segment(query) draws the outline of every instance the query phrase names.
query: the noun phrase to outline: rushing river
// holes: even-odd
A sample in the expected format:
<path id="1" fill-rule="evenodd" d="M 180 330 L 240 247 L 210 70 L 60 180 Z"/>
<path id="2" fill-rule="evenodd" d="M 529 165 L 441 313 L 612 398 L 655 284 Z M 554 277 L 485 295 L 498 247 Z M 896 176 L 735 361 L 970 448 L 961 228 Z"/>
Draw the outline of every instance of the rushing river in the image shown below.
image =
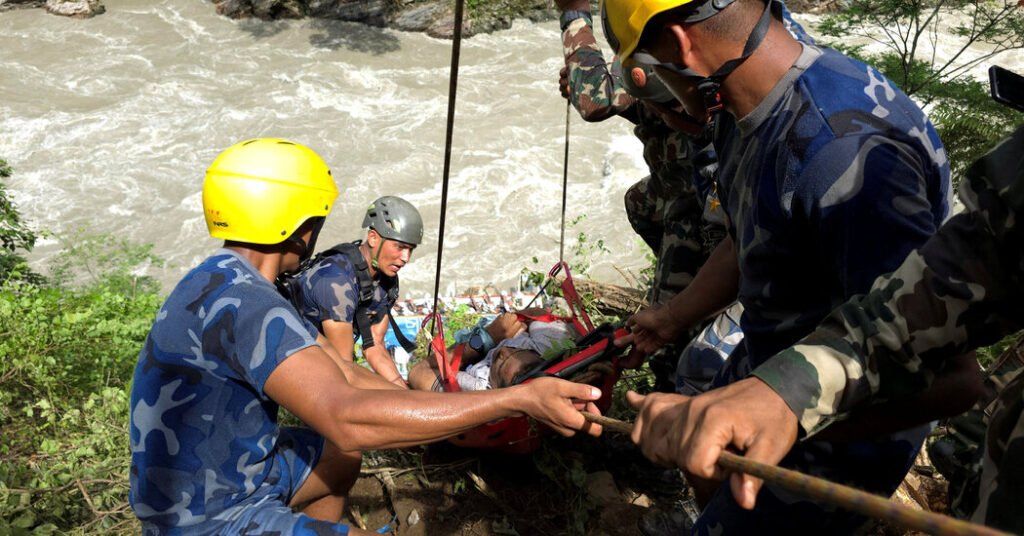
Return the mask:
<path id="1" fill-rule="evenodd" d="M 321 236 L 321 245 L 359 238 L 364 206 L 382 194 L 401 195 L 419 207 L 427 225 L 425 241 L 402 274 L 404 288 L 418 296 L 433 290 L 440 215 L 451 41 L 343 22 L 312 20 L 271 22 L 230 20 L 215 14 L 212 4 L 198 0 L 106 0 L 107 13 L 89 20 L 72 20 L 33 9 L 0 14 L 0 153 L 15 169 L 9 189 L 27 221 L 54 233 L 29 257 L 39 269 L 75 233 L 118 233 L 140 243 L 152 243 L 168 266 L 149 270 L 164 283 L 165 292 L 191 266 L 218 245 L 204 230 L 200 190 L 205 168 L 221 150 L 242 139 L 267 135 L 293 139 L 316 149 L 332 167 L 342 193 Z M 547 269 L 558 260 L 566 106 L 556 89 L 562 63 L 558 23 L 521 23 L 509 30 L 463 40 L 461 56 L 441 281 L 442 291 L 488 284 L 513 287 L 523 266 Z M 610 253 L 596 257 L 594 276 L 622 283 L 618 270 L 637 269 L 646 264 L 638 241 L 625 220 L 621 196 L 630 184 L 645 174 L 639 146 L 624 119 L 589 125 L 572 112 L 567 219 L 587 217 L 566 231 L 568 241 L 582 230 L 589 240 L 603 240 Z"/>
<path id="2" fill-rule="evenodd" d="M 107 13 L 85 21 L 49 15 L 39 8 L 0 13 L 0 155 L 16 169 L 9 190 L 27 221 L 52 233 L 29 258 L 39 270 L 75 234 L 117 233 L 139 243 L 152 243 L 168 265 L 148 270 L 165 288 L 218 245 L 204 230 L 200 189 L 205 168 L 221 150 L 242 139 L 261 136 L 285 137 L 312 146 L 332 167 L 342 193 L 321 237 L 321 247 L 362 236 L 359 226 L 365 206 L 381 194 L 401 195 L 419 207 L 427 223 L 426 239 L 402 274 L 406 294 L 420 296 L 433 290 L 440 211 L 451 41 L 338 21 L 234 21 L 216 15 L 212 4 L 201 0 L 106 0 Z M 476 285 L 514 286 L 523 267 L 546 269 L 558 260 L 566 106 L 557 92 L 557 74 L 563 63 L 557 21 L 538 24 L 519 22 L 510 30 L 465 39 L 462 47 L 441 282 L 443 293 Z M 583 222 L 567 228 L 567 261 L 576 235 L 582 231 L 591 242 L 602 239 L 609 252 L 593 259 L 593 277 L 624 284 L 623 274 L 644 267 L 643 249 L 625 220 L 621 197 L 628 186 L 646 174 L 639 146 L 624 119 L 589 125 L 572 112 L 567 220 L 585 215 Z"/>

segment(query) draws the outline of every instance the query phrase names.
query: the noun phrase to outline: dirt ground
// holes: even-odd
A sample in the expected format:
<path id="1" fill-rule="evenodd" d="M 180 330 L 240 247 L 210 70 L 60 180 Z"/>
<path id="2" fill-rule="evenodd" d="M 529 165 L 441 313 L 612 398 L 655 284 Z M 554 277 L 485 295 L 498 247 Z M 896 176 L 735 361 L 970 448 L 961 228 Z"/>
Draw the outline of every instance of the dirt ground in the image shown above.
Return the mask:
<path id="1" fill-rule="evenodd" d="M 670 509 L 674 503 L 685 502 L 691 493 L 676 471 L 668 471 L 651 465 L 623 435 L 607 434 L 600 438 L 564 438 L 548 435 L 536 453 L 521 455 L 458 448 L 446 442 L 408 450 L 367 453 L 362 475 L 350 496 L 349 523 L 374 531 L 388 527 L 397 535 L 583 535 L 612 536 L 640 534 L 637 523 L 649 508 Z M 924 456 L 894 499 L 917 510 L 925 503 L 929 509 L 942 512 L 945 508 L 945 482 L 932 469 Z M 872 536 L 900 536 L 917 534 L 879 523 L 864 532 Z"/>
<path id="2" fill-rule="evenodd" d="M 359 524 L 355 517 L 360 515 L 363 527 L 375 531 L 390 523 L 399 535 L 493 535 L 560 534 L 637 535 L 637 519 L 653 504 L 671 505 L 673 501 L 685 498 L 688 490 L 672 473 L 650 465 L 624 436 L 607 435 L 600 438 L 564 438 L 548 435 L 538 451 L 525 455 L 466 449 L 443 443 L 402 451 L 370 453 L 365 456 L 363 473 L 350 496 L 350 523 Z"/>

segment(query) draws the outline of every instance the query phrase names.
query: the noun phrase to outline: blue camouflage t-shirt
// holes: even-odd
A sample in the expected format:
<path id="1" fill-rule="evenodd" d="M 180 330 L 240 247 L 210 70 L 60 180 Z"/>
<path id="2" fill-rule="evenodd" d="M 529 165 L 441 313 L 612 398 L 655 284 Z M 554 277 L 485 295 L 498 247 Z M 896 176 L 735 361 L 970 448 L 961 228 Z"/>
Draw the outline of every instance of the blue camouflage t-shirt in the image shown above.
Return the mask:
<path id="1" fill-rule="evenodd" d="M 169 295 L 158 314 L 137 363 L 131 391 L 130 440 L 132 456 L 130 501 L 136 514 L 144 523 L 180 527 L 200 523 L 247 498 L 263 485 L 269 471 L 278 437 L 278 405 L 264 393 L 264 384 L 276 367 L 293 353 L 316 344 L 316 332 L 248 261 L 230 250 L 222 249 L 188 273 Z"/>
<path id="2" fill-rule="evenodd" d="M 756 110 L 739 120 L 722 113 L 716 142 L 720 155 L 719 195 L 729 217 L 729 228 L 737 250 L 741 273 L 739 297 L 745 308 L 741 322 L 747 359 L 729 364 L 731 380 L 745 376 L 749 370 L 810 332 L 829 312 L 855 294 L 866 292 L 876 277 L 895 269 L 912 250 L 920 246 L 947 217 L 951 192 L 948 161 L 939 137 L 921 109 L 878 71 L 834 51 L 804 44 L 802 55 Z"/>
<path id="3" fill-rule="evenodd" d="M 325 319 L 354 325 L 355 315 L 359 305 L 359 284 L 355 267 L 346 254 L 339 253 L 327 256 L 299 274 L 301 307 L 300 313 L 317 327 Z M 388 298 L 388 292 L 394 284 L 394 278 L 381 277 L 373 279 L 373 297 L 367 306 L 370 323 L 376 324 L 387 319 L 387 314 L 393 305 Z M 353 334 L 355 338 L 359 337 L 359 331 L 354 329 Z"/>

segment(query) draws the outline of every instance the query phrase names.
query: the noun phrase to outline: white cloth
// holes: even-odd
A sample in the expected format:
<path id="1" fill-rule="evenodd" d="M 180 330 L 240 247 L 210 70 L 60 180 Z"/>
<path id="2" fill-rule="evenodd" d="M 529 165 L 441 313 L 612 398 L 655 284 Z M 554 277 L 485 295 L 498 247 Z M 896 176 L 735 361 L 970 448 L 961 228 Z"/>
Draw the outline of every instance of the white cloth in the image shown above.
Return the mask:
<path id="1" fill-rule="evenodd" d="M 504 340 L 499 343 L 480 361 L 467 367 L 465 371 L 457 374 L 457 380 L 462 390 L 483 390 L 491 388 L 490 381 L 490 370 L 495 357 L 500 349 L 504 347 L 519 349 L 528 349 L 542 355 L 555 346 L 575 337 L 575 332 L 568 323 L 559 321 L 553 322 L 532 321 L 529 325 L 527 330 L 513 337 Z"/>

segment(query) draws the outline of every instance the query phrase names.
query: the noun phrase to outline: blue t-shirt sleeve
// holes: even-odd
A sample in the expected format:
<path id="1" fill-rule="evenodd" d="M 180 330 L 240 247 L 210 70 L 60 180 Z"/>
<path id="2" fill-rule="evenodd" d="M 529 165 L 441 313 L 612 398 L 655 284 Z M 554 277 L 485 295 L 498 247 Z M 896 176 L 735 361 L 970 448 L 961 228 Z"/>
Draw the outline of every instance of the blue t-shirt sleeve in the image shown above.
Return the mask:
<path id="1" fill-rule="evenodd" d="M 266 381 L 279 364 L 293 354 L 305 348 L 316 345 L 316 331 L 309 323 L 302 320 L 292 306 L 270 287 L 244 287 L 246 292 L 238 298 L 227 296 L 220 299 L 230 302 L 235 319 L 231 331 L 220 330 L 221 343 L 225 350 L 222 355 L 230 367 L 246 381 L 257 388 L 262 397 L 266 398 L 264 388 Z"/>
<path id="2" fill-rule="evenodd" d="M 358 283 L 354 272 L 349 263 L 342 261 L 337 257 L 333 257 L 322 262 L 313 268 L 303 285 L 304 300 L 307 306 L 315 310 L 318 319 L 353 324 L 359 296 Z"/>
<path id="3" fill-rule="evenodd" d="M 879 135 L 841 137 L 833 140 L 819 150 L 803 171 L 805 179 L 815 186 L 806 190 L 809 195 L 804 201 L 804 206 L 809 208 L 806 215 L 820 231 L 817 235 L 820 243 L 815 245 L 838 278 L 838 282 L 845 296 L 866 292 L 876 277 L 897 268 L 908 254 L 926 241 L 936 231 L 937 225 L 926 187 L 925 166 L 920 157 L 905 144 Z"/>

